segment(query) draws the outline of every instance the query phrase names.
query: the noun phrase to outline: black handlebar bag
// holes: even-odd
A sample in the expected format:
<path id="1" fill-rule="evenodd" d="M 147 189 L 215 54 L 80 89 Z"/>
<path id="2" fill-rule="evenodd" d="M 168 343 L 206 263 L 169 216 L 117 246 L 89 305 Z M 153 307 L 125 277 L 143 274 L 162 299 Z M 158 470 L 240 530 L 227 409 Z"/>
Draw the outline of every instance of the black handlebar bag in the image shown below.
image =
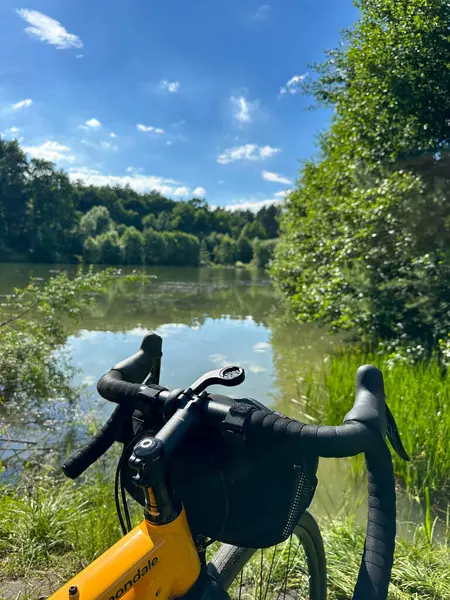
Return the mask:
<path id="1" fill-rule="evenodd" d="M 287 539 L 311 502 L 317 485 L 317 475 L 318 457 L 303 457 L 299 464 L 294 464 L 288 454 L 286 448 L 272 445 L 266 448 L 252 447 L 245 443 L 240 435 L 212 430 L 193 434 L 185 440 L 174 458 L 168 466 L 171 482 L 178 496 L 183 502 L 193 537 L 202 534 L 214 540 L 249 548 L 261 548 L 273 546 Z M 133 416 L 134 442 L 124 446 L 124 465 L 122 476 L 126 490 L 143 506 L 144 498 L 142 490 L 133 484 L 131 477 L 136 473 L 128 465 L 128 458 L 135 444 L 142 437 L 155 434 L 162 425 L 145 421 L 138 412 Z M 223 396 L 211 395 L 222 403 L 232 404 L 242 402 L 272 412 L 253 399 L 232 400 Z"/>

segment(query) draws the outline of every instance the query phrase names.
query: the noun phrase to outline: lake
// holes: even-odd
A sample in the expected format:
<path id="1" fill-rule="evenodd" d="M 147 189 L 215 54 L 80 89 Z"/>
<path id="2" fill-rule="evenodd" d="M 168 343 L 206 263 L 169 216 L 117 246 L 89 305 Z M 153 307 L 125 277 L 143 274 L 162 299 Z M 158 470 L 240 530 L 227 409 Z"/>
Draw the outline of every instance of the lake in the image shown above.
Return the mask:
<path id="1" fill-rule="evenodd" d="M 83 319 L 67 340 L 66 349 L 78 371 L 73 380 L 84 387 L 79 404 L 75 406 L 61 398 L 45 405 L 27 407 L 10 405 L 0 409 L 0 419 L 7 423 L 9 440 L 2 438 L 1 446 L 7 474 L 23 459 L 33 459 L 35 449 L 39 447 L 50 463 L 53 456 L 58 466 L 70 448 L 78 447 L 92 424 L 103 422 L 114 407 L 98 396 L 95 390 L 96 381 L 118 361 L 136 352 L 145 333 L 153 330 L 163 338 L 163 352 L 161 384 L 171 388 L 188 386 L 206 371 L 233 363 L 246 369 L 246 380 L 242 385 L 227 392 L 235 397 L 250 396 L 293 417 L 308 420 L 310 411 L 298 402 L 302 397 L 302 377 L 312 369 L 318 369 L 342 341 L 313 326 L 293 324 L 283 316 L 279 301 L 265 271 L 236 269 L 155 267 L 142 269 L 151 278 L 142 282 L 114 286 Z M 321 460 L 319 472 L 319 486 L 314 501 L 313 512 L 335 514 L 344 504 L 351 513 L 364 497 L 365 480 L 355 476 L 344 460 Z M 0 296 L 26 284 L 31 276 L 45 279 L 65 267 L 58 265 L 36 265 L 0 264 Z M 418 518 L 415 506 L 403 498 L 401 505 L 402 519 L 410 521 Z M 364 506 L 358 510 L 358 515 L 366 515 Z M 209 389 L 224 392 L 223 388 Z"/>

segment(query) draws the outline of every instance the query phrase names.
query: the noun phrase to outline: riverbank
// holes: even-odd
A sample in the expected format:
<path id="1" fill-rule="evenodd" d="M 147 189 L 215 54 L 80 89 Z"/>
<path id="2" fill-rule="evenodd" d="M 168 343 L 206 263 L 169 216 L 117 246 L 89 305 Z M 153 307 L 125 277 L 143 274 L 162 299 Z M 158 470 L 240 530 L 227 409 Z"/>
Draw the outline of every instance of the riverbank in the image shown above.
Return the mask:
<path id="1" fill-rule="evenodd" d="M 57 479 L 54 473 L 41 471 L 25 474 L 16 486 L 0 486 L 0 600 L 36 600 L 43 595 L 50 593 L 99 555 L 120 537 L 120 530 L 115 511 L 112 483 L 112 473 L 105 473 L 105 465 L 98 465 L 81 484 Z M 394 600 L 442 600 L 450 598 L 450 548 L 428 540 L 418 526 L 414 542 L 398 541 L 389 599 Z M 363 544 L 364 530 L 351 519 L 338 517 L 333 519 L 322 519 L 320 523 L 326 551 L 329 580 L 329 600 L 342 600 L 350 598 L 358 570 Z M 134 523 L 140 519 L 141 507 L 133 507 Z"/>

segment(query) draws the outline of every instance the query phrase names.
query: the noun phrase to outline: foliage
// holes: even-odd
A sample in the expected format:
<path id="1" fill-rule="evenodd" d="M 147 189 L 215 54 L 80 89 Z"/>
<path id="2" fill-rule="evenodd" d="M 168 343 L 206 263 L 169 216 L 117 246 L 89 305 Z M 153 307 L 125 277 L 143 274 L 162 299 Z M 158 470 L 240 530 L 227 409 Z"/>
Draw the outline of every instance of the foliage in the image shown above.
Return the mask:
<path id="1" fill-rule="evenodd" d="M 180 232 L 163 232 L 163 237 L 166 249 L 165 264 L 174 265 L 190 265 L 194 266 L 199 264 L 200 245 L 198 239 L 193 235 Z"/>
<path id="2" fill-rule="evenodd" d="M 241 234 L 237 242 L 237 256 L 238 260 L 245 264 L 250 263 L 253 257 L 253 247 L 251 243 L 248 238 Z"/>
<path id="3" fill-rule="evenodd" d="M 151 229 L 146 229 L 144 232 L 144 240 L 145 260 L 146 264 L 153 265 L 164 261 L 167 254 L 166 240 L 163 234 L 158 231 Z"/>
<path id="4" fill-rule="evenodd" d="M 84 308 L 93 303 L 96 294 L 104 291 L 114 275 L 109 270 L 98 273 L 80 271 L 72 278 L 65 272 L 51 278 L 45 284 L 33 279 L 25 289 L 16 289 L 8 295 L 0 306 L 0 400 L 25 400 L 29 402 L 36 400 L 43 401 L 61 396 L 72 397 L 73 393 L 70 381 L 73 370 L 62 352 L 68 334 L 70 321 L 77 322 Z"/>
<path id="5" fill-rule="evenodd" d="M 363 364 L 373 364 L 379 367 L 383 372 L 385 383 L 387 402 L 396 420 L 403 443 L 412 460 L 406 463 L 393 454 L 395 471 L 404 481 L 409 492 L 423 499 L 428 489 L 434 499 L 448 497 L 450 490 L 450 454 L 448 450 L 448 440 L 450 436 L 450 396 L 449 375 L 443 375 L 440 363 L 435 357 L 416 363 L 403 356 L 380 353 L 362 353 L 355 351 L 348 351 L 338 354 L 319 374 L 311 372 L 304 380 L 304 389 L 309 400 L 310 411 L 315 406 L 318 420 L 334 425 L 342 422 L 343 418 L 353 405 L 356 369 Z"/>
<path id="6" fill-rule="evenodd" d="M 263 241 L 256 239 L 253 245 L 254 262 L 257 267 L 264 268 L 268 267 L 273 257 L 274 250 L 276 245 L 276 240 L 267 240 Z"/>
<path id="7" fill-rule="evenodd" d="M 144 263 L 144 239 L 142 233 L 132 226 L 127 228 L 121 237 L 120 242 L 123 249 L 124 262 L 127 264 L 138 265 Z"/>
<path id="8" fill-rule="evenodd" d="M 422 343 L 430 349 L 450 331 L 450 292 L 447 284 L 450 272 L 450 227 L 449 176 L 450 122 L 447 117 L 450 105 L 450 49 L 448 28 L 450 4 L 435 0 L 359 0 L 360 17 L 353 29 L 345 31 L 343 45 L 329 53 L 324 64 L 316 66 L 318 76 L 310 80 L 307 89 L 319 101 L 333 106 L 335 111 L 330 130 L 321 136 L 319 158 L 304 165 L 297 189 L 290 195 L 282 222 L 282 234 L 273 270 L 278 286 L 289 299 L 300 320 L 320 319 L 336 328 L 352 329 L 373 339 L 400 340 L 402 344 Z"/>
<path id="9" fill-rule="evenodd" d="M 248 225 L 248 239 L 256 237 L 263 239 L 275 237 L 278 231 L 277 219 L 280 209 L 275 206 L 261 209 L 256 215 L 247 210 L 229 211 L 222 208 L 211 208 L 203 199 L 193 198 L 188 201 L 174 201 L 154 191 L 140 194 L 128 187 L 87 186 L 80 182 L 71 182 L 67 174 L 57 169 L 51 162 L 33 159 L 29 161 L 17 142 L 0 139 L 0 260 L 16 260 L 42 262 L 75 262 L 82 258 L 89 263 L 130 264 L 199 264 L 197 245 L 203 245 L 203 264 L 213 261 L 221 236 L 227 235 L 235 242 Z M 195 236 L 197 242 L 183 236 Z M 121 249 L 117 242 L 117 235 L 121 241 Z M 209 254 L 206 261 L 205 245 Z M 186 261 L 182 258 L 186 250 Z M 176 234 L 175 238 L 167 234 Z"/>
<path id="10" fill-rule="evenodd" d="M 224 235 L 221 239 L 219 244 L 215 250 L 215 259 L 217 263 L 224 265 L 229 265 L 234 264 L 237 258 L 238 252 L 238 246 L 236 241 L 227 235 Z"/>

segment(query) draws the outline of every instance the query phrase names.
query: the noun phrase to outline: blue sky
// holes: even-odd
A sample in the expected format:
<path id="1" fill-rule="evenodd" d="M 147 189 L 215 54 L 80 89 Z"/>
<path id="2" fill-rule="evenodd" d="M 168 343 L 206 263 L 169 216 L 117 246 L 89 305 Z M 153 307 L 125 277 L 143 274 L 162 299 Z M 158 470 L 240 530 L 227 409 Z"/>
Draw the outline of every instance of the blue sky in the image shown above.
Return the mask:
<path id="1" fill-rule="evenodd" d="M 324 49 L 337 46 L 340 30 L 354 23 L 357 13 L 350 0 L 158 0 L 39 0 L 21 5 L 12 0 L 0 0 L 0 135 L 19 138 L 30 155 L 54 160 L 74 178 L 80 178 L 89 183 L 128 183 L 137 190 L 157 189 L 175 199 L 200 195 L 213 205 L 252 207 L 256 209 L 267 202 L 280 201 L 298 174 L 299 161 L 314 154 L 317 133 L 326 127 L 329 117 L 328 111 L 305 111 L 311 101 L 298 93 L 298 81 L 308 74 L 308 63 L 322 60 Z"/>

